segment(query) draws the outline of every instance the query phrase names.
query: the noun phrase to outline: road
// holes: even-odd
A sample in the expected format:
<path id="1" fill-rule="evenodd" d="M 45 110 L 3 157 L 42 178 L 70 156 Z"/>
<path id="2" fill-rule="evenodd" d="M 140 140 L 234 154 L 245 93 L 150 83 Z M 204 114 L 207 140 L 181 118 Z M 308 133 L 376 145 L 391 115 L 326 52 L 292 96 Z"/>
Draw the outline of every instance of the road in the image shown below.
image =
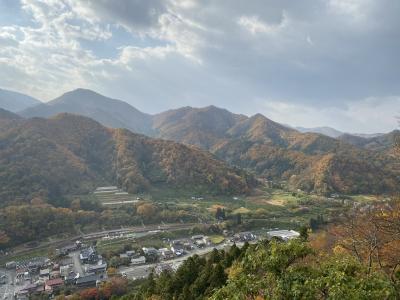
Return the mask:
<path id="1" fill-rule="evenodd" d="M 118 269 L 121 274 L 126 274 L 127 277 L 131 279 L 137 279 L 141 278 L 146 277 L 150 274 L 151 270 L 160 264 L 168 264 L 172 265 L 173 269 L 178 268 L 185 260 L 194 255 L 198 255 L 201 256 L 211 252 L 215 248 L 219 250 L 232 246 L 233 244 L 232 242 L 228 242 L 223 244 L 215 246 L 211 246 L 203 248 L 197 248 L 189 252 L 187 255 L 173 259 L 164 261 L 157 263 L 143 265 L 127 267 L 122 267 Z M 239 247 L 243 246 L 243 242 L 235 245 Z"/>
<path id="2" fill-rule="evenodd" d="M 50 241 L 41 242 L 35 247 L 27 248 L 26 244 L 20 245 L 12 250 L 11 248 L 11 253 L 8 255 L 0 255 L 0 260 L 4 263 L 9 260 L 11 260 L 13 256 L 19 255 L 26 254 L 33 251 L 46 248 L 51 246 L 56 247 L 61 247 L 67 244 L 80 239 L 86 239 L 88 240 L 101 237 L 110 234 L 114 234 L 126 232 L 138 233 L 155 230 L 171 230 L 188 229 L 200 224 L 196 223 L 173 223 L 171 224 L 156 224 L 145 226 L 127 227 L 116 229 L 101 231 L 79 235 L 74 236 L 63 239 L 57 239 Z"/>
<path id="3" fill-rule="evenodd" d="M 7 270 L 3 269 L 0 269 L 0 276 L 5 275 L 7 276 L 7 279 L 6 284 L 0 284 L 0 300 L 4 300 L 9 299 L 7 300 L 13 299 L 14 292 L 13 277 L 12 273 Z"/>
<path id="4" fill-rule="evenodd" d="M 72 257 L 73 261 L 74 269 L 75 272 L 80 274 L 81 276 L 85 273 L 82 267 L 82 265 L 79 258 L 80 252 L 81 251 L 73 251 L 75 252 L 71 252 L 69 256 Z"/>

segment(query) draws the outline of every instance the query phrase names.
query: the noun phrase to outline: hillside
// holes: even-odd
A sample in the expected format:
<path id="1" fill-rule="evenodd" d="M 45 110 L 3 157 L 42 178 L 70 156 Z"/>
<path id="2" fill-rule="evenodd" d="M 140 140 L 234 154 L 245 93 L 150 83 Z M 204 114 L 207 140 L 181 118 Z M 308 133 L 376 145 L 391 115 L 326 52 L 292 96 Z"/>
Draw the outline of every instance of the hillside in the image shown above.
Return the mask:
<path id="1" fill-rule="evenodd" d="M 168 112 L 154 117 L 157 130 L 160 137 L 196 145 L 208 150 L 221 159 L 241 168 L 253 170 L 259 175 L 271 180 L 286 180 L 293 189 L 300 188 L 304 190 L 325 193 L 337 192 L 344 193 L 379 193 L 397 190 L 397 177 L 400 173 L 399 163 L 395 159 L 384 154 L 355 147 L 346 142 L 315 133 L 302 133 L 272 121 L 260 114 L 250 117 L 234 115 L 224 110 L 213 107 L 201 109 L 189 108 Z M 215 128 L 206 124 L 212 124 L 214 119 L 218 119 L 220 123 Z"/>
<path id="2" fill-rule="evenodd" d="M 150 135 L 152 132 L 150 115 L 141 112 L 125 102 L 106 97 L 87 89 L 77 89 L 73 91 L 68 92 L 53 100 L 24 110 L 18 113 L 22 116 L 27 118 L 36 117 L 43 117 L 47 118 L 60 113 L 69 113 L 78 114 L 89 117 L 108 127 L 117 128 L 125 128 L 134 132 Z"/>
<path id="3" fill-rule="evenodd" d="M 343 193 L 372 193 L 391 192 L 397 189 L 396 178 L 400 172 L 397 160 L 390 155 L 394 133 L 370 138 L 344 135 L 337 139 L 321 134 L 308 132 L 304 133 L 275 122 L 260 114 L 249 117 L 232 113 L 226 110 L 212 106 L 201 108 L 184 107 L 151 116 L 142 113 L 125 102 L 108 98 L 88 90 L 79 89 L 63 95 L 47 104 L 40 105 L 21 112 L 22 116 L 51 116 L 61 112 L 71 112 L 86 115 L 106 126 L 117 128 L 124 128 L 153 137 L 164 139 L 195 146 L 215 154 L 218 158 L 238 167 L 250 170 L 267 179 L 276 181 L 287 180 L 293 189 L 299 188 L 320 193 L 338 192 Z"/>
<path id="4" fill-rule="evenodd" d="M 390 151 L 393 146 L 396 139 L 400 137 L 400 131 L 398 130 L 391 131 L 393 132 L 372 137 L 361 137 L 356 135 L 346 134 L 339 137 L 339 139 L 345 142 L 353 145 L 357 147 L 377 151 Z"/>
<path id="5" fill-rule="evenodd" d="M 212 106 L 203 108 L 198 108 L 186 107 L 175 110 L 170 110 L 157 115 L 153 116 L 153 128 L 155 131 L 155 135 L 160 138 L 178 141 L 187 144 L 195 145 L 205 149 L 209 149 L 221 140 L 225 138 L 228 130 L 240 121 L 246 119 L 246 117 L 242 115 L 235 115 L 226 110 Z"/>
<path id="6" fill-rule="evenodd" d="M 344 133 L 334 128 L 324 126 L 322 127 L 307 128 L 303 127 L 296 127 L 294 128 L 303 133 L 316 133 L 325 135 L 333 138 L 337 138 L 342 135 L 344 134 Z"/>
<path id="7" fill-rule="evenodd" d="M 8 90 L 0 89 L 0 108 L 13 112 L 17 112 L 27 108 L 30 107 L 37 105 L 41 103 L 40 101 L 30 96 L 20 93 Z"/>
<path id="8" fill-rule="evenodd" d="M 131 132 L 125 129 L 109 129 L 89 118 L 70 114 L 61 114 L 50 119 L 36 118 L 24 120 L 11 128 L 0 133 L 0 201 L 9 201 L 18 198 L 29 199 L 38 194 L 46 198 L 55 199 L 64 195 L 86 193 L 101 185 L 118 185 L 130 192 L 147 191 L 168 184 L 170 188 L 219 194 L 246 193 L 256 181 L 242 171 L 230 168 L 224 163 L 215 159 L 212 155 L 204 151 L 172 142 L 148 138 Z"/>

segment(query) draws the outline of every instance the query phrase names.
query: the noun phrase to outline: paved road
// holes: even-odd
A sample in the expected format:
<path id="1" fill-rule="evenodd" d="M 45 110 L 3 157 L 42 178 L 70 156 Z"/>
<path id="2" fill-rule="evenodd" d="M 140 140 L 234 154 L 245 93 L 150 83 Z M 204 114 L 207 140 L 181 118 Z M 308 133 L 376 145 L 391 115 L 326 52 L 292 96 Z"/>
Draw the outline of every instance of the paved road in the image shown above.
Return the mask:
<path id="1" fill-rule="evenodd" d="M 50 241 L 41 242 L 35 247 L 27 248 L 26 244 L 20 245 L 12 250 L 9 255 L 0 255 L 0 260 L 5 262 L 10 259 L 14 256 L 18 254 L 23 254 L 31 252 L 35 250 L 46 248 L 50 246 L 57 247 L 61 247 L 76 240 L 81 239 L 89 239 L 98 238 L 104 236 L 108 234 L 113 234 L 127 232 L 131 232 L 138 233 L 150 231 L 155 230 L 171 230 L 188 229 L 200 224 L 196 223 L 173 223 L 171 224 L 156 224 L 145 226 L 127 227 L 116 229 L 101 231 L 79 235 L 74 236 L 63 239 L 58 239 Z"/>
<path id="2" fill-rule="evenodd" d="M 0 300 L 4 300 L 8 299 L 9 300 L 13 298 L 14 292 L 13 277 L 12 273 L 7 270 L 7 271 L 4 269 L 0 269 L 0 276 L 5 275 L 7 276 L 7 279 L 6 284 L 0 284 Z"/>
<path id="3" fill-rule="evenodd" d="M 230 247 L 234 243 L 228 242 L 223 244 L 215 246 L 194 249 L 194 250 L 189 252 L 187 255 L 170 260 L 163 261 L 159 263 L 149 264 L 137 266 L 125 267 L 121 267 L 118 271 L 122 274 L 126 274 L 128 278 L 132 279 L 136 279 L 146 277 L 150 274 L 151 270 L 159 264 L 171 264 L 174 269 L 178 268 L 185 260 L 194 255 L 198 255 L 201 256 L 211 252 L 215 248 L 219 250 L 225 248 Z M 240 243 L 236 246 L 241 247 L 244 243 Z"/>
<path id="4" fill-rule="evenodd" d="M 85 274 L 81 263 L 79 257 L 80 251 L 73 251 L 75 252 L 71 252 L 69 256 L 72 257 L 73 261 L 74 269 L 75 272 L 80 274 L 81 275 Z"/>

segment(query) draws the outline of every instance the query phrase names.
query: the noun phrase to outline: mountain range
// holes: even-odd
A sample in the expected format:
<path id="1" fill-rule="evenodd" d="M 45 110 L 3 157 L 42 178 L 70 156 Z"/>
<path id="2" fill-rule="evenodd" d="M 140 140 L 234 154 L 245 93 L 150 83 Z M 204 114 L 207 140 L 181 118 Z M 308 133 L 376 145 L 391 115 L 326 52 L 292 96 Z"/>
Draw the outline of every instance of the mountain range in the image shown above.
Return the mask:
<path id="1" fill-rule="evenodd" d="M 65 94 L 50 102 L 26 109 L 19 113 L 22 117 L 48 117 L 61 113 L 76 113 L 90 117 L 106 126 L 114 128 L 124 128 L 159 139 L 170 140 L 206 150 L 231 165 L 254 173 L 258 176 L 273 181 L 287 181 L 291 188 L 327 194 L 334 192 L 347 193 L 380 193 L 397 191 L 400 171 L 398 159 L 391 151 L 393 140 L 398 135 L 397 131 L 376 137 L 364 138 L 358 136 L 342 135 L 336 138 L 316 133 L 302 133 L 297 130 L 277 123 L 260 114 L 249 117 L 212 106 L 201 108 L 185 107 L 153 115 L 143 113 L 124 102 L 108 98 L 89 90 L 79 89 Z"/>
<path id="2" fill-rule="evenodd" d="M 40 101 L 30 96 L 20 93 L 8 90 L 0 89 L 0 108 L 13 112 L 17 112 L 33 106 L 37 105 L 41 103 Z"/>
<path id="3" fill-rule="evenodd" d="M 133 133 L 126 129 L 118 129 L 108 128 L 87 117 L 65 113 L 47 119 L 41 118 L 24 119 L 3 110 L 0 113 L 0 125 L 3 129 L 0 133 L 0 199 L 5 202 L 18 198 L 28 199 L 38 195 L 45 198 L 54 199 L 66 195 L 88 193 L 100 185 L 119 185 L 125 190 L 132 193 L 149 191 L 153 189 L 166 186 L 177 190 L 188 191 L 192 193 L 243 194 L 247 192 L 256 184 L 256 180 L 244 171 L 231 167 L 214 157 L 209 153 L 200 149 L 170 141 L 149 138 L 143 135 Z"/>

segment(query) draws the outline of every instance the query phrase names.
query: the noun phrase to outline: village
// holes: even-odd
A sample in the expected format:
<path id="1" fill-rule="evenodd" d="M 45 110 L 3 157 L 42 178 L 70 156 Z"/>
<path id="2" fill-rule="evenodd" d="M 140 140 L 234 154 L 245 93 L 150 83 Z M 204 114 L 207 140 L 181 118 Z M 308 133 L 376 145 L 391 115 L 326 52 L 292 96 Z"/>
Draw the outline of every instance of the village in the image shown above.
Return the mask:
<path id="1" fill-rule="evenodd" d="M 193 255 L 205 255 L 211 252 L 214 248 L 219 249 L 227 248 L 235 244 L 240 248 L 245 242 L 254 243 L 262 238 L 251 232 L 240 232 L 226 237 L 223 243 L 213 244 L 209 237 L 200 234 L 168 241 L 167 247 L 160 248 L 150 247 L 128 250 L 118 255 L 123 264 L 117 268 L 113 268 L 107 260 L 98 252 L 92 241 L 77 241 L 57 249 L 54 258 L 38 257 L 17 261 L 10 261 L 5 264 L 4 268 L 0 267 L 0 299 L 10 299 L 23 300 L 28 299 L 35 295 L 41 295 L 45 294 L 50 297 L 58 294 L 63 290 L 67 289 L 76 291 L 85 288 L 98 286 L 113 276 L 121 276 L 133 280 L 146 278 L 152 271 L 156 276 L 165 271 L 174 272 L 184 260 Z M 279 238 L 283 240 L 288 240 L 299 236 L 298 232 L 291 230 L 273 230 L 267 232 L 267 238 Z M 113 237 L 108 234 L 99 238 L 109 240 Z"/>

